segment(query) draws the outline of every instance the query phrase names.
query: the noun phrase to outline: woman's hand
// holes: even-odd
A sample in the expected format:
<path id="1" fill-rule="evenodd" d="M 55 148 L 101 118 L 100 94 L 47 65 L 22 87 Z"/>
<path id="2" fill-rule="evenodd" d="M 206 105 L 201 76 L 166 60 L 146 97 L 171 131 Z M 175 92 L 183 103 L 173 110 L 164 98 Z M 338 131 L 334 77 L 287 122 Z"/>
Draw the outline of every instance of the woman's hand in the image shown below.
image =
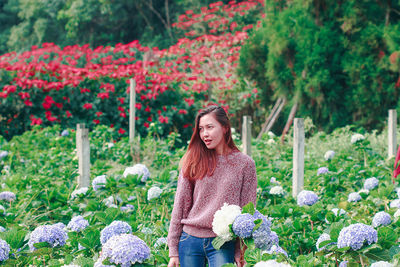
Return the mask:
<path id="1" fill-rule="evenodd" d="M 179 257 L 175 256 L 177 257 L 170 257 L 170 260 L 168 264 L 168 267 L 179 267 L 180 265 L 179 261 Z"/>

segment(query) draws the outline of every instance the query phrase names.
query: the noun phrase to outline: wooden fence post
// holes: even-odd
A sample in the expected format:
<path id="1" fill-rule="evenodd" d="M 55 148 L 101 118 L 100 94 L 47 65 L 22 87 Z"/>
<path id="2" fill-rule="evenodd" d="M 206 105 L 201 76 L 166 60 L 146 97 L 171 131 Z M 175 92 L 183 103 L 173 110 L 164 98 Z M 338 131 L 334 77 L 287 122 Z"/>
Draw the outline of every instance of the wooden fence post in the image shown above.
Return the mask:
<path id="1" fill-rule="evenodd" d="M 396 137 L 397 121 L 397 113 L 395 109 L 391 109 L 389 110 L 388 125 L 388 157 L 390 158 L 395 156 L 396 155 L 397 139 L 396 141 L 397 135 Z"/>
<path id="2" fill-rule="evenodd" d="M 136 114 L 135 116 L 136 96 L 136 83 L 134 79 L 132 77 L 130 80 L 130 103 L 129 122 L 129 142 L 132 143 L 134 142 L 135 130 L 135 120 Z"/>
<path id="3" fill-rule="evenodd" d="M 76 139 L 77 150 L 77 154 L 79 165 L 78 174 L 79 172 L 78 181 L 79 188 L 86 187 L 90 187 L 90 152 L 89 135 L 88 137 L 89 129 L 85 128 L 85 124 L 77 124 Z"/>
<path id="4" fill-rule="evenodd" d="M 293 184 L 292 195 L 295 199 L 299 193 L 303 190 L 304 182 L 304 144 L 305 140 L 304 125 L 304 120 L 301 118 L 294 118 L 294 129 L 293 152 Z"/>
<path id="5" fill-rule="evenodd" d="M 244 153 L 249 156 L 251 156 L 251 117 L 246 115 L 247 116 L 243 116 L 242 131 L 242 135 L 243 153 Z"/>

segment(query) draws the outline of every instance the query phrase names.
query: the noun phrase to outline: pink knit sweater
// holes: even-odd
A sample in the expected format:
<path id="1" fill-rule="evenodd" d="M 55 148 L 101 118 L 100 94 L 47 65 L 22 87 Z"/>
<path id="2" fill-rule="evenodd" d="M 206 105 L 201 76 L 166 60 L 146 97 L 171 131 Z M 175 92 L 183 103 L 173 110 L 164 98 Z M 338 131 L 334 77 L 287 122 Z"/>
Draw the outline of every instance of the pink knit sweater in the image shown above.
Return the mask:
<path id="1" fill-rule="evenodd" d="M 212 230 L 212 223 L 215 212 L 222 207 L 225 202 L 231 205 L 238 205 L 242 207 L 250 202 L 256 203 L 256 196 L 257 182 L 255 164 L 253 159 L 239 151 L 234 151 L 227 155 L 218 155 L 216 168 L 212 176 L 206 176 L 202 179 L 192 183 L 187 179 L 182 176 L 182 170 L 178 178 L 178 182 L 167 240 L 169 248 L 169 257 L 178 256 L 178 244 L 182 230 L 191 235 L 202 238 L 217 236 Z"/>

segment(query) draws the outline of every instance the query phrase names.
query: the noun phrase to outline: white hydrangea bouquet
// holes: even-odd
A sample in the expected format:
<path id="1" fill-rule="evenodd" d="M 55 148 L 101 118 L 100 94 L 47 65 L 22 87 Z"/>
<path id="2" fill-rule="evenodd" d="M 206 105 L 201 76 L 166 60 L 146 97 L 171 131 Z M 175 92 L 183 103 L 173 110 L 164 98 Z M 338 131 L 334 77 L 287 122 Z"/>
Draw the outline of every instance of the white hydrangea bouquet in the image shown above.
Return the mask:
<path id="1" fill-rule="evenodd" d="M 269 249 L 277 242 L 270 230 L 271 223 L 267 218 L 254 208 L 254 204 L 250 202 L 250 203 L 243 207 L 243 209 L 236 205 L 230 205 L 226 203 L 215 213 L 212 225 L 213 227 L 213 232 L 218 236 L 211 242 L 215 249 L 220 249 L 223 244 L 238 237 L 244 240 L 246 239 L 254 241 L 255 247 L 265 250 Z"/>

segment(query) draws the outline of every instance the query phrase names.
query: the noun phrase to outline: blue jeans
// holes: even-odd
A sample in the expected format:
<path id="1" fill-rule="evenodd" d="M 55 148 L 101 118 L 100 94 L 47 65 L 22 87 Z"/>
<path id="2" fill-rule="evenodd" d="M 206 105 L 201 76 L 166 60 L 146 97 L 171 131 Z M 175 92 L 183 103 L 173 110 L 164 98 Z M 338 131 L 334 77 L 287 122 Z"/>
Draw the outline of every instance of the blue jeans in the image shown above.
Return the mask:
<path id="1" fill-rule="evenodd" d="M 211 243 L 214 238 L 199 238 L 188 234 L 184 232 L 182 232 L 179 243 L 179 259 L 181 267 L 205 267 L 207 260 L 209 267 L 219 267 L 226 263 L 235 263 L 234 259 L 235 247 L 235 242 L 234 240 L 227 242 L 218 250 L 213 247 Z"/>

